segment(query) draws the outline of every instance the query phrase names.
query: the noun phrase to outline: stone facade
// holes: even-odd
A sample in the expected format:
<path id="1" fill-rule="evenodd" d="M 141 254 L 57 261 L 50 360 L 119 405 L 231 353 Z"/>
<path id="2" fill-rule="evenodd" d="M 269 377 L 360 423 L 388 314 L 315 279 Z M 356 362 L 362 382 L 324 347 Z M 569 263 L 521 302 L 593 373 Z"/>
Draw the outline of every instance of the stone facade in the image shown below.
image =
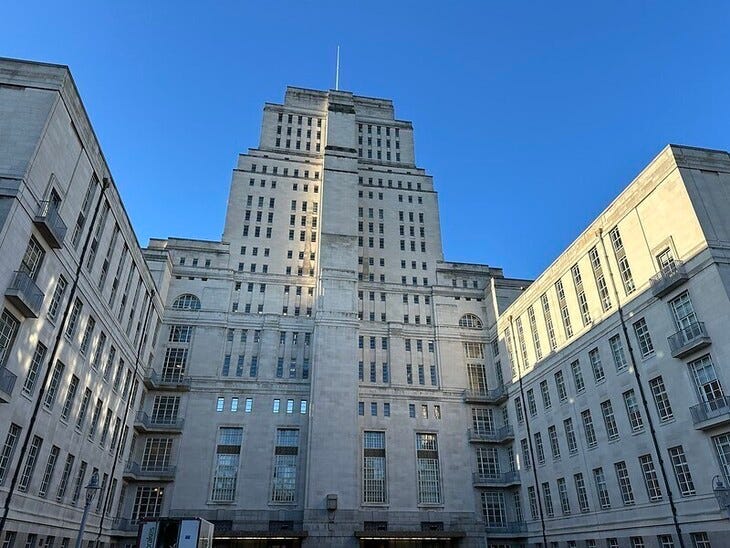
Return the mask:
<path id="1" fill-rule="evenodd" d="M 92 503 L 87 541 L 132 545 L 138 520 L 160 516 L 199 516 L 214 522 L 220 546 L 545 546 L 721 546 L 729 531 L 724 487 L 730 480 L 730 408 L 724 397 L 727 315 L 728 179 L 728 153 L 669 145 L 536 281 L 505 278 L 500 268 L 443 260 L 437 197 L 431 177 L 415 163 L 412 123 L 396 119 L 392 101 L 288 87 L 283 104 L 265 104 L 259 146 L 240 156 L 233 175 L 222 241 L 153 238 L 145 250 L 139 248 L 67 68 L 2 59 L 0 67 L 0 137 L 0 180 L 0 283 L 5 283 L 5 339 L 1 339 L 0 488 L 8 508 L 3 547 L 68 544 L 80 519 L 84 482 L 95 468 L 104 484 L 101 504 Z M 45 252 L 39 268 L 28 246 L 32 236 Z M 61 300 L 53 297 L 60 274 L 69 282 Z M 49 467 L 49 453 L 58 447 L 56 467 Z M 40 341 L 48 350 L 32 364 Z M 85 305 L 75 321 L 75 297 Z M 68 453 L 75 457 L 66 475 L 63 470 Z M 56 496 L 68 475 L 66 494 Z M 66 365 L 54 376 L 56 361 Z"/>

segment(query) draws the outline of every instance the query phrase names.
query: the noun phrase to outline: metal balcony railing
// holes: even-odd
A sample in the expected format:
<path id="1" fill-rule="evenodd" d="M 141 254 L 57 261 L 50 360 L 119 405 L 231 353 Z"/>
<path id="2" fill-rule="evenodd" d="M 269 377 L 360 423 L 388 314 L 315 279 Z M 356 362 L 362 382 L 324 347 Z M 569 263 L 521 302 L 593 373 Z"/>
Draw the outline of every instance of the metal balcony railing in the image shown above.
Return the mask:
<path id="1" fill-rule="evenodd" d="M 488 431 L 475 429 L 468 429 L 468 437 L 471 442 L 488 442 L 499 443 L 513 439 L 514 439 L 514 431 L 511 425 L 506 425 L 492 431 Z"/>
<path id="2" fill-rule="evenodd" d="M 138 522 L 127 518 L 118 517 L 113 519 L 112 524 L 112 529 L 114 530 L 126 532 L 136 532 L 138 529 Z"/>
<path id="3" fill-rule="evenodd" d="M 0 367 L 0 403 L 8 403 L 10 400 L 16 382 L 17 376 L 6 368 L 4 367 Z"/>
<path id="4" fill-rule="evenodd" d="M 176 417 L 172 418 L 164 417 L 150 417 L 146 412 L 138 412 L 135 421 L 135 428 L 147 431 L 147 430 L 162 431 L 166 432 L 183 430 L 184 420 Z"/>
<path id="5" fill-rule="evenodd" d="M 162 480 L 167 479 L 171 480 L 175 478 L 176 466 L 164 465 L 145 465 L 143 466 L 136 462 L 130 462 L 125 468 L 124 475 L 133 477 L 137 479 Z"/>
<path id="6" fill-rule="evenodd" d="M 497 524 L 487 524 L 485 527 L 487 533 L 496 534 L 513 534 L 526 533 L 527 529 L 525 522 L 505 522 L 501 525 Z"/>
<path id="7" fill-rule="evenodd" d="M 6 291 L 6 296 L 26 318 L 37 318 L 40 312 L 42 306 L 44 295 L 31 276 L 27 273 L 23 271 L 16 271 L 10 284 Z"/>
<path id="8" fill-rule="evenodd" d="M 481 474 L 477 472 L 473 473 L 473 481 L 474 485 L 495 486 L 507 486 L 520 483 L 520 477 L 518 472 L 514 471 L 515 472 L 509 472 L 493 475 L 485 474 Z"/>
<path id="9" fill-rule="evenodd" d="M 163 371 L 162 375 L 158 374 L 155 370 L 150 369 L 144 379 L 145 384 L 148 389 L 156 389 L 189 390 L 191 386 L 191 378 L 178 371 Z"/>
<path id="10" fill-rule="evenodd" d="M 724 396 L 690 407 L 690 411 L 694 425 L 700 429 L 707 427 L 717 426 L 719 424 L 726 421 L 730 421 L 730 399 Z M 708 421 L 713 421 L 705 425 Z"/>
<path id="11" fill-rule="evenodd" d="M 67 231 L 67 227 L 61 218 L 55 203 L 51 201 L 44 201 L 40 203 L 39 213 L 34 217 L 34 223 L 51 248 L 61 248 Z"/>
<path id="12" fill-rule="evenodd" d="M 694 322 L 670 336 L 668 340 L 672 356 L 675 358 L 682 358 L 691 353 L 701 349 L 711 344 L 711 340 L 706 330 L 704 322 Z"/>
<path id="13" fill-rule="evenodd" d="M 464 391 L 463 397 L 466 402 L 488 403 L 497 404 L 507 400 L 507 391 L 506 386 L 503 385 L 492 390 L 482 389 L 468 389 Z"/>
<path id="14" fill-rule="evenodd" d="M 684 263 L 680 261 L 675 261 L 664 267 L 658 274 L 650 278 L 652 293 L 655 297 L 661 297 L 667 294 L 688 280 L 688 274 Z"/>

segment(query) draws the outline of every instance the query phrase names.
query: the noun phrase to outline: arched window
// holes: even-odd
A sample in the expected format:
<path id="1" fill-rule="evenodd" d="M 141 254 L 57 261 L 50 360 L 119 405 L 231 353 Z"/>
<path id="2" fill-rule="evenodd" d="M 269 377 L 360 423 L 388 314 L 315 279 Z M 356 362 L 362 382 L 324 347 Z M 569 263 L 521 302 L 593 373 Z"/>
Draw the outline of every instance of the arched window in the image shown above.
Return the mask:
<path id="1" fill-rule="evenodd" d="M 459 326 L 461 327 L 473 329 L 483 329 L 483 324 L 480 318 L 473 314 L 466 314 L 460 318 L 459 322 Z"/>
<path id="2" fill-rule="evenodd" d="M 183 294 L 177 298 L 174 302 L 172 306 L 173 309 L 184 310 L 200 310 L 201 306 L 200 301 L 195 295 L 189 294 Z"/>

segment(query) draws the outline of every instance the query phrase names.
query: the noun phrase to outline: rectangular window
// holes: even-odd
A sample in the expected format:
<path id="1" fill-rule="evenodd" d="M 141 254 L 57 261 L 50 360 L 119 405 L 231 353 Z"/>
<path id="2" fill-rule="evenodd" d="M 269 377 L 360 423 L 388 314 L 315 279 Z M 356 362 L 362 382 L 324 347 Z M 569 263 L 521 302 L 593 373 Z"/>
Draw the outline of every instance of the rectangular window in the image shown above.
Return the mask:
<path id="1" fill-rule="evenodd" d="M 549 388 L 547 379 L 540 382 L 540 386 L 541 394 L 543 405 L 545 409 L 549 409 L 551 406 L 551 401 Z"/>
<path id="2" fill-rule="evenodd" d="M 590 410 L 587 409 L 581 412 L 581 417 L 584 429 L 585 439 L 586 437 L 586 443 L 589 448 L 597 446 L 597 440 Z"/>
<path id="3" fill-rule="evenodd" d="M 506 512 L 503 493 L 498 491 L 487 491 L 480 494 L 482 510 L 487 527 L 502 527 L 506 526 L 507 522 Z"/>
<path id="4" fill-rule="evenodd" d="M 617 371 L 625 370 L 628 364 L 621 339 L 619 335 L 615 335 L 609 339 L 609 342 L 615 367 Z"/>
<path id="5" fill-rule="evenodd" d="M 274 502 L 284 503 L 294 502 L 296 498 L 296 491 L 298 460 L 299 436 L 299 429 L 278 428 L 276 434 L 276 443 L 274 451 L 274 455 L 271 500 Z"/>
<path id="6" fill-rule="evenodd" d="M 66 396 L 61 413 L 61 419 L 65 421 L 68 420 L 75 398 L 76 393 L 78 389 L 79 381 L 78 377 L 73 375 L 69 384 L 67 391 Z"/>
<path id="7" fill-rule="evenodd" d="M 618 265 L 619 271 L 625 292 L 626 296 L 635 291 L 635 286 L 630 268 L 618 227 L 615 227 L 610 230 L 609 235 L 614 252 L 615 257 Z"/>
<path id="8" fill-rule="evenodd" d="M 60 452 L 60 448 L 54 445 L 50 450 L 41 482 L 38 493 L 40 497 L 44 498 L 47 496 L 48 488 L 51 482 L 55 468 Z"/>
<path id="9" fill-rule="evenodd" d="M 562 280 L 555 281 L 555 287 L 562 320 L 566 338 L 567 339 L 573 336 L 573 333 L 569 311 L 567 304 L 565 292 Z"/>
<path id="10" fill-rule="evenodd" d="M 557 347 L 557 342 L 553 323 L 551 313 L 550 306 L 547 294 L 545 292 L 541 297 L 541 301 L 543 313 L 546 329 L 548 335 L 548 339 L 551 350 L 555 350 Z"/>
<path id="11" fill-rule="evenodd" d="M 642 318 L 633 323 L 635 334 L 638 342 L 639 348 L 642 358 L 646 358 L 650 356 L 654 353 L 654 348 L 646 322 L 644 318 Z"/>
<path id="12" fill-rule="evenodd" d="M 243 434 L 242 428 L 226 427 L 220 427 L 218 434 L 218 439 L 211 495 L 211 500 L 217 502 L 229 502 L 235 500 L 239 463 Z"/>
<path id="13" fill-rule="evenodd" d="M 146 518 L 156 518 L 160 516 L 164 495 L 164 487 L 146 487 L 138 486 L 136 493 L 132 513 L 132 523 L 136 523 Z"/>
<path id="14" fill-rule="evenodd" d="M 74 455 L 69 453 L 67 456 L 62 473 L 58 486 L 56 496 L 57 501 L 62 501 L 65 495 L 75 459 Z"/>
<path id="15" fill-rule="evenodd" d="M 609 494 L 603 469 L 600 467 L 593 470 L 594 480 L 600 508 L 603 509 L 609 509 L 611 506 Z"/>
<path id="16" fill-rule="evenodd" d="M 80 497 L 82 488 L 84 484 L 85 475 L 88 467 L 88 463 L 82 460 L 79 466 L 74 484 L 74 487 L 72 493 L 71 504 L 76 505 Z"/>
<path id="17" fill-rule="evenodd" d="M 570 453 L 573 454 L 577 452 L 578 448 L 573 424 L 571 418 L 563 420 L 564 429 L 568 447 Z"/>
<path id="18" fill-rule="evenodd" d="M 586 296 L 582 281 L 582 276 L 578 264 L 574 264 L 571 268 L 571 273 L 582 319 L 584 327 L 591 323 L 591 316 L 589 310 Z"/>
<path id="19" fill-rule="evenodd" d="M 536 455 L 537 460 L 538 464 L 545 464 L 545 455 L 542 440 L 541 434 L 542 433 L 538 432 L 533 435 L 535 445 Z"/>
<path id="20" fill-rule="evenodd" d="M 598 348 L 595 348 L 589 351 L 589 360 L 591 364 L 594 380 L 597 383 L 603 381 L 605 378 L 605 373 L 602 364 Z"/>
<path id="21" fill-rule="evenodd" d="M 635 502 L 629 474 L 626 464 L 623 460 L 614 464 L 615 473 L 622 497 L 622 501 L 625 506 L 633 505 Z"/>
<path id="22" fill-rule="evenodd" d="M 521 446 L 522 458 L 525 469 L 529 469 L 531 466 L 531 460 L 528 441 L 525 437 L 521 441 Z"/>
<path id="23" fill-rule="evenodd" d="M 679 446 L 669 448 L 668 451 L 673 468 L 676 480 L 682 496 L 690 496 L 696 493 L 690 471 L 683 448 L 681 445 Z"/>
<path id="24" fill-rule="evenodd" d="M 552 456 L 554 460 L 560 459 L 560 450 L 559 441 L 556 428 L 554 425 L 548 427 L 548 432 L 550 444 Z"/>
<path id="25" fill-rule="evenodd" d="M 527 389 L 526 394 L 528 405 L 528 409 L 531 416 L 537 416 L 537 411 L 536 402 L 533 389 Z"/>
<path id="26" fill-rule="evenodd" d="M 567 484 L 565 478 L 558 478 L 557 481 L 558 492 L 561 505 L 561 510 L 563 515 L 570 515 L 571 513 L 570 501 L 567 488 Z"/>
<path id="27" fill-rule="evenodd" d="M 4 367 L 6 364 L 11 352 L 20 322 L 5 308 L 0 318 L 0 367 Z"/>
<path id="28" fill-rule="evenodd" d="M 528 486 L 528 498 L 531 516 L 532 519 L 535 520 L 539 518 L 539 513 L 538 508 L 536 491 L 534 486 Z"/>
<path id="29" fill-rule="evenodd" d="M 567 401 L 567 394 L 563 372 L 558 370 L 554 375 L 557 390 L 559 399 L 562 402 Z"/>
<path id="30" fill-rule="evenodd" d="M 61 303 L 63 300 L 67 286 L 68 285 L 66 280 L 63 276 L 59 275 L 49 307 L 48 312 L 48 318 L 52 321 L 56 319 Z"/>
<path id="31" fill-rule="evenodd" d="M 722 386 L 718 378 L 713 363 L 709 354 L 688 363 L 699 399 L 710 410 L 725 408 L 727 405 Z"/>
<path id="32" fill-rule="evenodd" d="M 549 482 L 543 482 L 542 485 L 543 499 L 545 507 L 545 513 L 547 517 L 554 517 L 554 511 L 551 494 Z"/>
<path id="33" fill-rule="evenodd" d="M 19 436 L 21 432 L 21 427 L 11 422 L 0 456 L 0 486 L 4 483 L 8 469 L 12 460 Z"/>
<path id="34" fill-rule="evenodd" d="M 528 318 L 529 323 L 532 334 L 533 342 L 533 349 L 535 353 L 536 360 L 542 359 L 542 352 L 539 335 L 537 327 L 537 323 L 535 314 L 533 306 L 529 306 L 527 310 Z"/>
<path id="35" fill-rule="evenodd" d="M 22 392 L 27 395 L 32 395 L 35 387 L 38 376 L 38 373 L 43 363 L 47 350 L 47 349 L 42 343 L 38 342 L 35 349 L 23 386 Z"/>
<path id="36" fill-rule="evenodd" d="M 623 392 L 623 397 L 627 413 L 632 430 L 632 432 L 638 432 L 643 430 L 643 421 L 640 408 L 633 389 Z"/>
<path id="37" fill-rule="evenodd" d="M 673 419 L 673 413 L 662 377 L 658 376 L 650 380 L 649 384 L 655 403 L 660 420 L 663 422 Z"/>
<path id="38" fill-rule="evenodd" d="M 428 433 L 416 433 L 416 440 L 417 471 L 418 501 L 419 504 L 441 504 L 441 483 L 438 450 L 437 438 L 436 434 Z"/>
<path id="39" fill-rule="evenodd" d="M 585 389 L 585 385 L 580 364 L 579 360 L 576 360 L 571 363 L 571 369 L 573 377 L 576 393 L 582 393 Z"/>
<path id="40" fill-rule="evenodd" d="M 67 338 L 72 339 L 76 331 L 77 326 L 79 317 L 83 308 L 83 303 L 77 298 L 76 298 L 69 316 L 66 327 L 65 334 Z"/>
<path id="41" fill-rule="evenodd" d="M 590 509 L 587 492 L 582 472 L 574 475 L 574 480 L 580 511 L 584 513 L 590 512 Z"/>
<path id="42" fill-rule="evenodd" d="M 363 483 L 362 490 L 364 503 L 385 503 L 387 495 L 386 480 L 385 432 L 365 431 L 363 434 Z"/>
<path id="43" fill-rule="evenodd" d="M 600 404 L 607 435 L 609 440 L 614 440 L 619 438 L 619 433 L 613 410 L 612 405 L 610 400 L 606 400 Z"/>
<path id="44" fill-rule="evenodd" d="M 44 406 L 48 408 L 52 407 L 55 401 L 61 381 L 65 367 L 64 363 L 57 361 L 53 370 L 46 394 L 44 400 Z"/>
<path id="45" fill-rule="evenodd" d="M 662 500 L 662 494 L 652 456 L 649 454 L 638 457 L 644 479 L 649 501 L 654 502 Z"/>

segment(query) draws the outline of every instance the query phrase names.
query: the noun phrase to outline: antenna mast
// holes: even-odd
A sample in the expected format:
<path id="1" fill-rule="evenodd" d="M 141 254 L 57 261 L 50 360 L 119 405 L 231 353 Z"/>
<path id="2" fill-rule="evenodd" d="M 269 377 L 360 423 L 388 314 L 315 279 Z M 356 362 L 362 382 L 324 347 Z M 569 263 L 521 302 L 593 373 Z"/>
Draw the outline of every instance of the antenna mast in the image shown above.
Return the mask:
<path id="1" fill-rule="evenodd" d="M 338 44 L 337 48 L 336 63 L 336 75 L 335 86 L 335 90 L 339 90 L 339 82 L 340 60 L 340 47 Z"/>

